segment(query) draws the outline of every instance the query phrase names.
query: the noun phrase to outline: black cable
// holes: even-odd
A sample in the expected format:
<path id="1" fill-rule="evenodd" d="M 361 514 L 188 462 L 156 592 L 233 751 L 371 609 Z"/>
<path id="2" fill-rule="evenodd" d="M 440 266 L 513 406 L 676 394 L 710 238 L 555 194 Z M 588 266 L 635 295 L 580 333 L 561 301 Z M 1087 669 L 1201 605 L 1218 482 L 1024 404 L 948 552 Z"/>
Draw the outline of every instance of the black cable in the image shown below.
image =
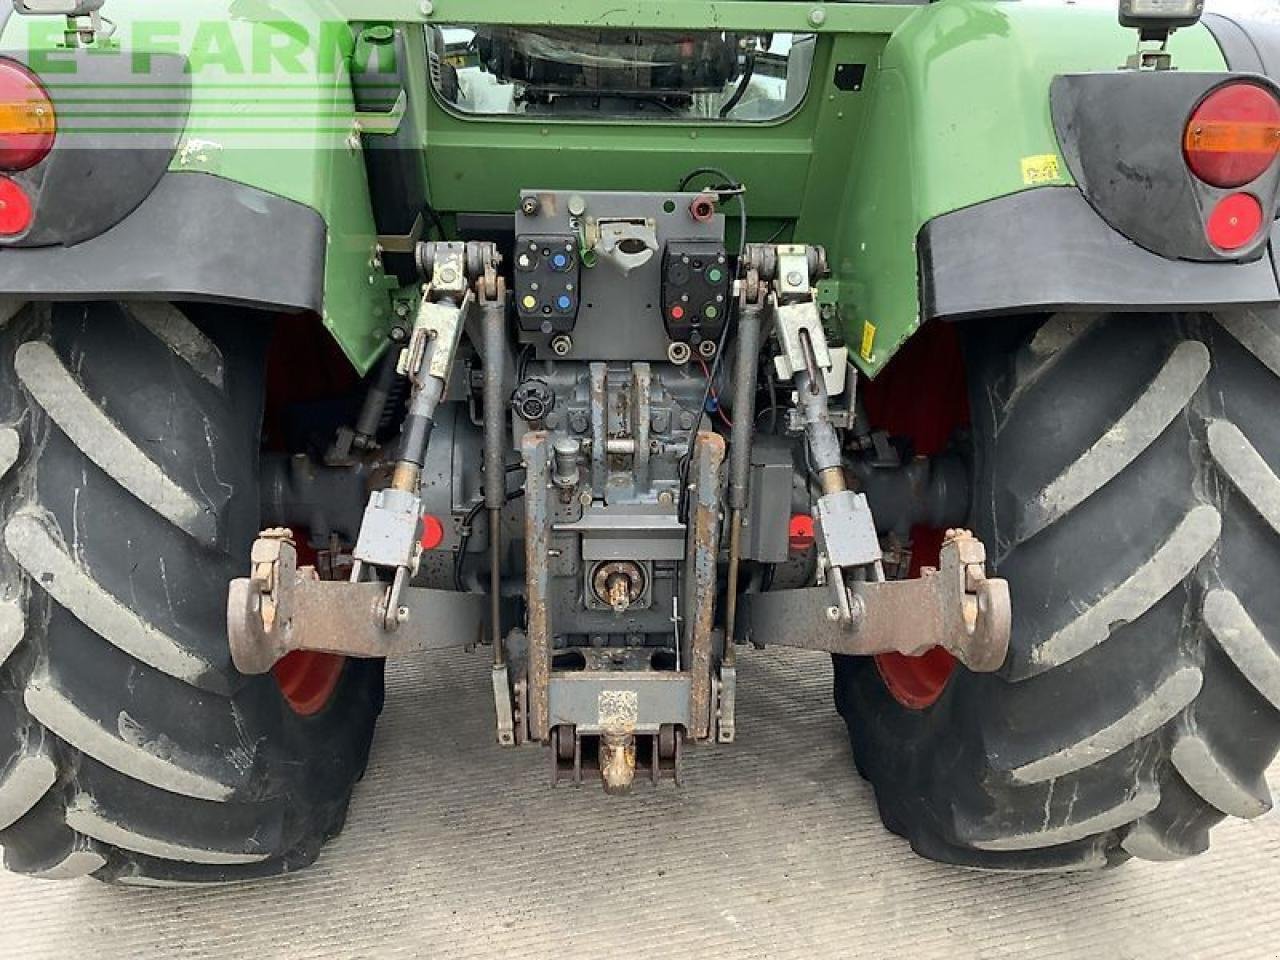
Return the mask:
<path id="1" fill-rule="evenodd" d="M 732 96 L 720 108 L 719 115 L 721 119 L 727 118 L 730 113 L 738 106 L 747 91 L 755 73 L 756 60 L 754 50 L 746 52 L 743 78 Z"/>
<path id="2" fill-rule="evenodd" d="M 738 200 L 740 223 L 740 241 L 736 267 L 737 276 L 742 276 L 747 238 L 747 224 L 746 185 L 719 168 L 707 166 L 698 168 L 686 175 L 681 181 L 678 190 L 683 192 L 694 179 L 700 176 L 712 175 L 721 178 L 724 182 L 723 186 L 710 188 L 723 199 L 733 197 Z M 707 404 L 714 384 L 719 376 L 736 311 L 732 308 L 727 315 L 725 324 L 717 343 L 717 350 L 704 392 L 692 433 L 691 446 L 702 426 L 702 420 L 707 414 Z M 689 492 L 688 473 L 689 466 L 687 462 L 682 475 L 678 515 L 683 523 L 688 521 L 688 496 Z"/>
<path id="3" fill-rule="evenodd" d="M 482 499 L 470 509 L 463 521 L 458 549 L 455 555 L 454 568 L 454 585 L 457 592 L 465 592 L 462 582 L 462 575 L 465 556 L 473 530 L 473 525 L 485 507 L 485 501 Z"/>
<path id="4" fill-rule="evenodd" d="M 722 169 L 710 166 L 703 166 L 695 169 L 684 176 L 680 182 L 678 189 L 681 192 L 685 191 L 690 183 L 697 177 L 711 174 L 721 178 L 725 183 L 724 189 L 716 191 L 731 194 L 745 192 L 745 186 L 732 177 Z"/>
<path id="5" fill-rule="evenodd" d="M 517 360 L 517 375 L 516 377 L 517 385 L 523 384 L 527 376 L 528 365 L 533 356 L 534 348 L 534 344 L 527 344 L 522 348 Z"/>
<path id="6" fill-rule="evenodd" d="M 639 106 L 650 104 L 660 107 L 669 114 L 675 115 L 680 113 L 680 108 L 664 99 L 662 95 L 655 96 L 650 94 L 620 91 L 615 93 L 608 94 L 609 97 L 617 97 L 623 100 L 633 102 Z M 601 97 L 595 97 L 596 104 L 592 112 L 598 114 Z"/>
<path id="7" fill-rule="evenodd" d="M 771 245 L 777 242 L 789 227 L 793 226 L 792 221 L 784 221 L 772 235 L 765 241 L 765 245 Z"/>
<path id="8" fill-rule="evenodd" d="M 454 565 L 454 584 L 456 592 L 465 592 L 462 580 L 462 576 L 466 553 L 473 530 L 474 524 L 485 507 L 485 501 L 481 500 L 473 506 L 465 516 L 461 530 L 458 550 L 455 554 Z M 505 501 L 504 506 L 509 504 L 525 495 L 525 491 L 522 489 L 508 493 Z M 509 464 L 506 468 L 506 475 L 524 471 L 524 466 L 520 464 Z"/>
<path id="9" fill-rule="evenodd" d="M 709 166 L 698 168 L 690 172 L 681 180 L 678 190 L 683 192 L 693 180 L 700 176 L 713 175 L 725 181 L 720 185 L 707 188 L 716 193 L 722 203 L 731 198 L 737 198 L 739 206 L 740 232 L 740 241 L 738 253 L 738 272 L 741 273 L 741 265 L 747 242 L 747 212 L 745 196 L 747 189 L 745 183 L 733 177 L 721 169 Z"/>
<path id="10" fill-rule="evenodd" d="M 728 342 L 733 316 L 732 311 L 727 319 L 719 341 L 716 355 L 710 373 L 707 379 L 699 411 L 691 436 L 691 451 L 693 442 L 701 428 L 703 419 L 707 414 L 707 406 L 714 382 L 718 379 L 725 350 Z M 679 505 L 679 519 L 687 524 L 688 516 L 688 471 L 691 458 L 686 458 L 682 475 L 681 494 Z"/>
<path id="11" fill-rule="evenodd" d="M 769 396 L 771 418 L 769 433 L 777 434 L 779 405 L 778 396 L 778 387 L 775 369 L 773 363 L 766 363 L 766 373 Z"/>
<path id="12" fill-rule="evenodd" d="M 441 241 L 445 241 L 448 239 L 446 230 L 442 219 L 439 214 L 429 202 L 425 206 L 425 211 L 431 223 L 427 231 L 427 239 L 430 239 L 430 226 L 434 226 Z"/>

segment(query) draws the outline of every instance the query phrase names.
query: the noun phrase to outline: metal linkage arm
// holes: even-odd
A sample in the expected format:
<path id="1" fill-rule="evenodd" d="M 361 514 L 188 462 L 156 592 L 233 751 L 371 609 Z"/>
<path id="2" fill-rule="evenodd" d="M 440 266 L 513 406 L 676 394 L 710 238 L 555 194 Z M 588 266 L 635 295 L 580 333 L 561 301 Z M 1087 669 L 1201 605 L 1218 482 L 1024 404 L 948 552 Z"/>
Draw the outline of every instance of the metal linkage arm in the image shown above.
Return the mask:
<path id="1" fill-rule="evenodd" d="M 830 405 L 831 383 L 842 379 L 845 371 L 837 368 L 837 352 L 829 346 L 816 299 L 815 280 L 824 269 L 825 257 L 819 249 L 800 246 L 775 247 L 776 268 L 772 273 L 770 303 L 775 311 L 774 326 L 781 351 L 774 364 L 780 377 L 793 380 L 799 419 L 804 431 L 809 465 L 819 478 L 822 493 L 814 508 L 814 525 L 822 572 L 839 619 L 848 625 L 853 616 L 845 584 L 847 579 L 882 581 L 881 551 L 873 519 L 865 497 L 848 489 L 844 468 L 841 438 L 832 421 Z"/>
<path id="2" fill-rule="evenodd" d="M 408 345 L 401 356 L 399 370 L 411 383 L 409 406 L 401 431 L 400 447 L 390 488 L 371 494 L 353 555 L 355 560 L 351 578 L 353 583 L 364 581 L 367 567 L 393 570 L 394 576 L 385 607 L 383 629 L 394 632 L 403 621 L 394 615 L 402 605 L 398 600 L 415 572 L 419 558 L 422 506 L 418 488 L 437 409 L 444 398 L 458 354 L 466 315 L 475 301 L 476 289 L 485 300 L 496 296 L 495 268 L 499 258 L 492 246 L 455 243 L 422 244 L 417 257 L 430 279 L 423 289 L 423 297 Z"/>
<path id="3" fill-rule="evenodd" d="M 845 620 L 837 607 L 830 605 L 830 592 L 824 587 L 750 595 L 743 600 L 747 634 L 755 642 L 848 655 L 870 655 L 894 652 L 916 657 L 936 646 L 943 647 L 974 672 L 998 671 L 1007 656 L 1011 632 L 1011 605 L 1007 581 L 986 577 L 984 544 L 967 531 L 951 530 L 943 544 L 939 569 L 925 569 L 919 579 L 884 582 L 855 582 L 849 586 L 850 620 Z"/>

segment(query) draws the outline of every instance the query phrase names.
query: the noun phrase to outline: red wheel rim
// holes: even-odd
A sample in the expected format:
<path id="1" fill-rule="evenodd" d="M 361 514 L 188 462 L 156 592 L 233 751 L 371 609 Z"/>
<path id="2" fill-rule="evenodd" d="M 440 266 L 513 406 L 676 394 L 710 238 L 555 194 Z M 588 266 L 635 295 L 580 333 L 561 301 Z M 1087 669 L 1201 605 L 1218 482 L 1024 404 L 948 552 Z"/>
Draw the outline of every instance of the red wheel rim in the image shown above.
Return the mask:
<path id="1" fill-rule="evenodd" d="M 936 647 L 919 657 L 909 657 L 895 653 L 876 655 L 875 660 L 877 669 L 888 691 L 898 703 L 912 710 L 924 710 L 936 703 L 942 695 L 956 668 L 956 659 L 943 648 Z"/>
<path id="2" fill-rule="evenodd" d="M 284 699 L 295 713 L 304 717 L 314 716 L 324 710 L 330 703 L 340 680 L 346 661 L 345 656 L 295 650 L 280 660 L 272 671 Z M 314 566 L 318 558 L 316 552 L 309 545 L 308 531 L 297 527 L 294 531 L 299 566 Z"/>
<path id="3" fill-rule="evenodd" d="M 864 399 L 872 428 L 886 430 L 890 435 L 911 437 L 917 455 L 931 456 L 945 451 L 958 430 L 971 422 L 964 359 L 955 324 L 931 324 L 914 337 L 880 376 L 864 385 Z M 939 700 L 956 670 L 956 660 L 942 648 L 934 648 L 918 658 L 891 654 L 875 656 L 876 667 L 888 691 L 899 704 L 913 710 L 926 710 Z M 914 550 L 909 577 L 919 577 L 922 565 L 936 566 L 945 530 L 917 527 L 910 532 Z"/>
<path id="4" fill-rule="evenodd" d="M 312 716 L 319 713 L 329 704 L 338 685 L 347 658 L 340 655 L 299 651 L 295 651 L 285 656 L 272 670 L 282 695 L 292 710 L 300 716 Z"/>

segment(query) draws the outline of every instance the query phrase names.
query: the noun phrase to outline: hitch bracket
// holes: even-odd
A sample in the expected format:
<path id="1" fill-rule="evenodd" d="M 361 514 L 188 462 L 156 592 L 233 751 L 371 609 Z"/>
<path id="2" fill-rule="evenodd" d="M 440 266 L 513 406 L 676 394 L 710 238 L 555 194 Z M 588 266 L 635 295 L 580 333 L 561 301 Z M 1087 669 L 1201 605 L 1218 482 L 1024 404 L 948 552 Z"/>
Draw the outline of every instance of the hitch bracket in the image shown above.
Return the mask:
<path id="1" fill-rule="evenodd" d="M 298 568 L 296 548 L 285 530 L 266 531 L 253 547 L 251 576 L 231 581 L 228 598 L 228 633 L 233 662 L 240 672 L 251 675 L 267 673 L 281 658 L 294 651 L 339 654 L 359 658 L 384 658 L 430 650 L 466 647 L 477 642 L 486 619 L 486 602 L 483 596 L 409 587 L 402 591 L 394 618 L 413 623 L 413 628 L 388 632 L 383 628 L 388 594 L 384 582 L 322 581 L 313 567 Z"/>
<path id="2" fill-rule="evenodd" d="M 1011 630 L 1011 604 L 1007 581 L 986 576 L 984 544 L 966 530 L 950 530 L 942 548 L 939 569 L 926 568 L 918 579 L 879 582 L 857 581 L 847 584 L 851 620 L 845 621 L 839 609 L 830 605 L 831 591 L 821 587 L 751 595 L 744 599 L 747 632 L 754 642 L 858 656 L 894 653 L 918 657 L 934 647 L 943 647 L 973 672 L 994 672 L 1002 666 L 1008 652 Z"/>

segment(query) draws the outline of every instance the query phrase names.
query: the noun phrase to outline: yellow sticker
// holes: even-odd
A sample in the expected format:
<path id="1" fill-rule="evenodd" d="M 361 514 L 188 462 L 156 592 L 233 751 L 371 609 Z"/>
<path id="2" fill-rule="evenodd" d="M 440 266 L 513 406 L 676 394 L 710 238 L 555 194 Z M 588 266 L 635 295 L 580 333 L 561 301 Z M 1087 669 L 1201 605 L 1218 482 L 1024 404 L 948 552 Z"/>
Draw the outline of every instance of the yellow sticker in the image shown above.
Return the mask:
<path id="1" fill-rule="evenodd" d="M 877 329 L 875 325 L 868 321 L 865 321 L 860 348 L 860 355 L 864 361 L 870 362 L 874 354 L 874 345 Z"/>
<path id="2" fill-rule="evenodd" d="M 1021 166 L 1024 183 L 1029 186 L 1035 186 L 1061 181 L 1061 174 L 1059 158 L 1054 154 L 1024 157 L 1021 161 Z"/>

